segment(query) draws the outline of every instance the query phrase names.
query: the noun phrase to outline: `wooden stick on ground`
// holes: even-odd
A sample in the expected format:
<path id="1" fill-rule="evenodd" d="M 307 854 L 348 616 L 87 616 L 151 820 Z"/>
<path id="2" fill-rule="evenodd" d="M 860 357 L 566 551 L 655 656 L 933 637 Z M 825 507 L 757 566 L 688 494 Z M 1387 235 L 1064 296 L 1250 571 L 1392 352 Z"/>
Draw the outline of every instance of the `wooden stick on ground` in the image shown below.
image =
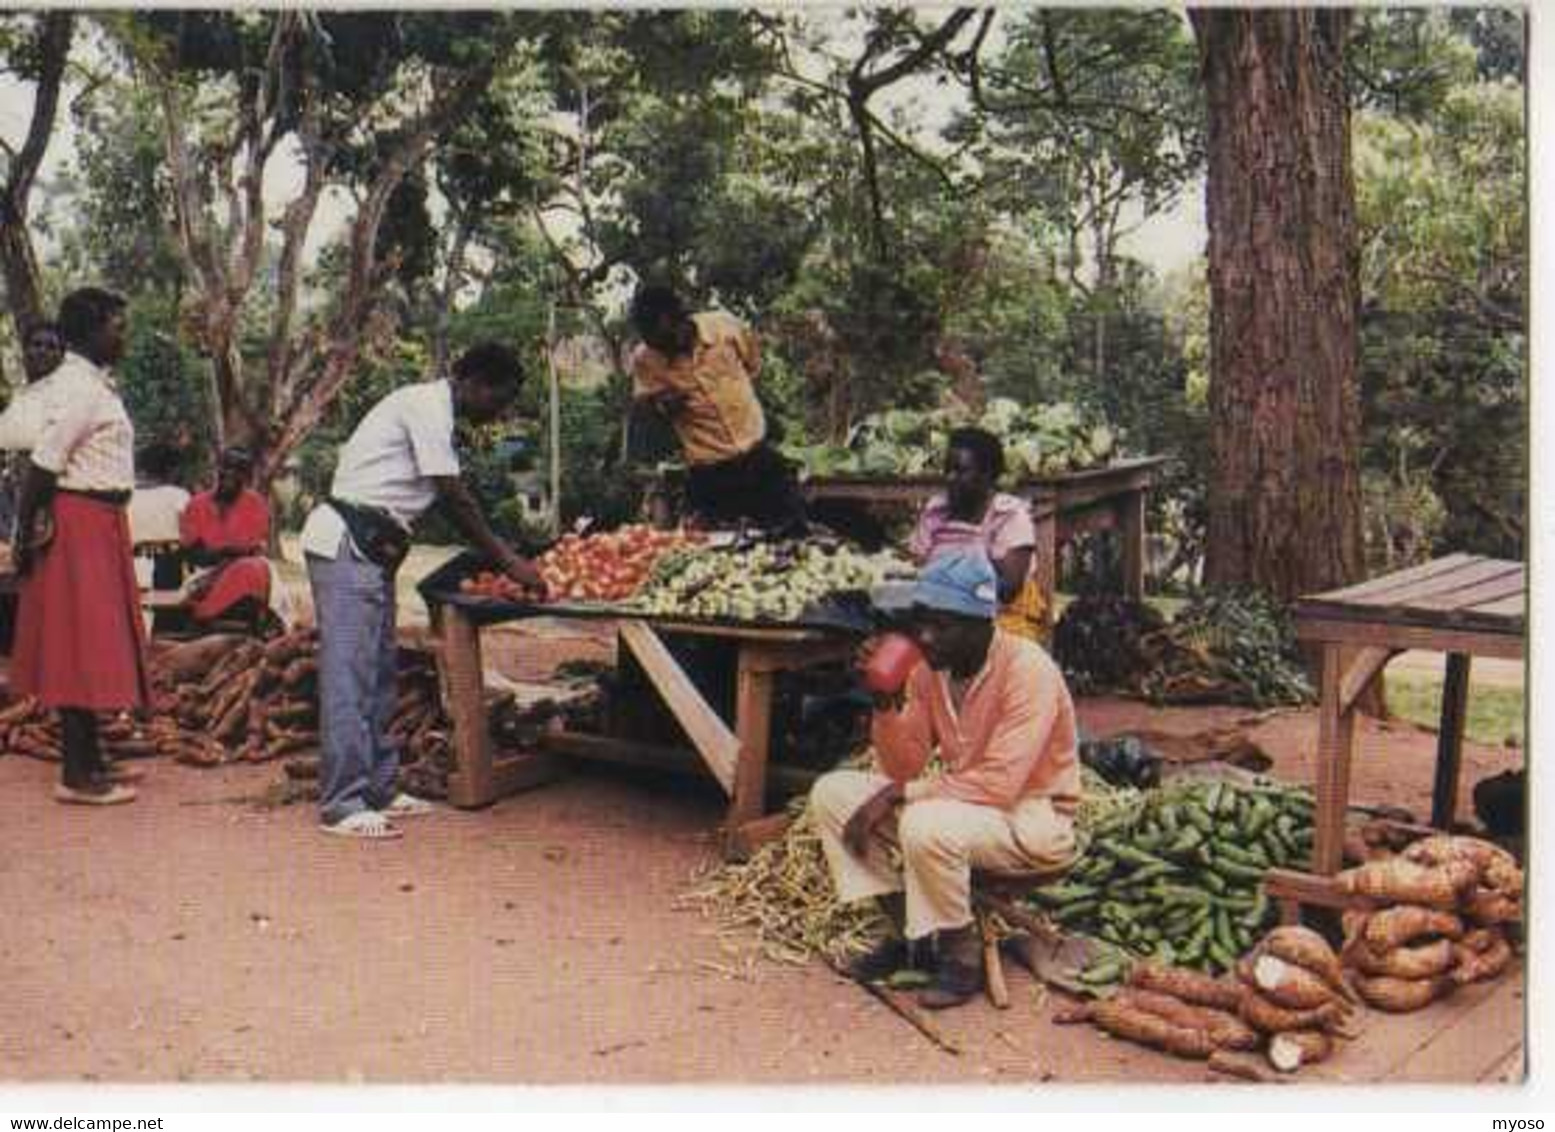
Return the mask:
<path id="1" fill-rule="evenodd" d="M 906 995 L 879 984 L 861 982 L 850 977 L 839 964 L 831 962 L 833 969 L 844 978 L 858 985 L 911 1025 L 933 1044 L 951 1055 L 959 1056 L 962 1052 L 959 1046 L 942 1032 L 919 1006 Z"/>
<path id="2" fill-rule="evenodd" d="M 991 930 L 985 928 L 983 950 L 984 966 L 987 994 L 992 1004 L 998 1009 L 1004 1010 L 1010 1008 L 1011 1002 L 1004 971 L 998 939 Z"/>

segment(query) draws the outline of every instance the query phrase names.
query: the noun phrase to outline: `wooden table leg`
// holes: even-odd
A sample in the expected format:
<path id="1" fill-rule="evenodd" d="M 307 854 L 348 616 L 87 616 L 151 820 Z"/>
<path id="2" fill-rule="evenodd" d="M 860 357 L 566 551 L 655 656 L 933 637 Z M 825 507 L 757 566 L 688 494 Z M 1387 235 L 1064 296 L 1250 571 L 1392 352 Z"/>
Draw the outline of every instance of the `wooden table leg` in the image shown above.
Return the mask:
<path id="1" fill-rule="evenodd" d="M 1316 800 L 1316 824 L 1312 863 L 1312 872 L 1327 875 L 1336 873 L 1342 865 L 1344 827 L 1354 738 L 1355 708 L 1344 704 L 1342 688 L 1345 671 L 1345 648 L 1336 644 L 1325 644 L 1323 648 Z"/>
<path id="2" fill-rule="evenodd" d="M 741 829 L 764 815 L 767 768 L 770 749 L 772 708 L 775 674 L 763 661 L 762 650 L 756 645 L 742 644 L 739 650 L 736 710 L 736 730 L 740 750 L 731 805 L 728 813 L 726 850 L 733 855 L 742 855 L 749 850 L 740 836 Z"/>
<path id="3" fill-rule="evenodd" d="M 1135 601 L 1143 601 L 1145 594 L 1145 537 L 1146 495 L 1142 489 L 1126 494 L 1118 505 L 1121 542 L 1121 563 L 1123 591 L 1125 596 Z"/>
<path id="4" fill-rule="evenodd" d="M 451 742 L 454 764 L 448 779 L 448 799 L 455 806 L 470 808 L 484 806 L 495 800 L 491 747 L 484 707 L 483 669 L 478 629 L 462 610 L 451 606 L 442 608 L 439 618 L 441 643 L 438 652 L 444 697 L 451 724 Z"/>
<path id="5" fill-rule="evenodd" d="M 1456 816 L 1469 683 L 1471 656 L 1463 653 L 1450 653 L 1447 658 L 1432 805 L 1431 824 L 1439 828 L 1449 828 Z"/>

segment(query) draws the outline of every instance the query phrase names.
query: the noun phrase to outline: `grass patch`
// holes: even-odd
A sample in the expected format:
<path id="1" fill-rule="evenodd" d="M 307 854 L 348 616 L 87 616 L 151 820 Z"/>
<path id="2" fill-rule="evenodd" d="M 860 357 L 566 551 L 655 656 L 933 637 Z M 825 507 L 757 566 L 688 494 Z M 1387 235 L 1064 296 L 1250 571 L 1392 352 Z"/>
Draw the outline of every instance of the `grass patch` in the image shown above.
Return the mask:
<path id="1" fill-rule="evenodd" d="M 1475 683 L 1471 680 L 1468 698 L 1468 716 L 1464 733 L 1469 740 L 1488 745 L 1502 745 L 1513 739 L 1520 748 L 1525 742 L 1525 696 L 1522 688 Z M 1399 718 L 1434 729 L 1440 726 L 1442 680 L 1438 677 L 1397 675 L 1390 673 L 1386 677 L 1388 709 Z"/>

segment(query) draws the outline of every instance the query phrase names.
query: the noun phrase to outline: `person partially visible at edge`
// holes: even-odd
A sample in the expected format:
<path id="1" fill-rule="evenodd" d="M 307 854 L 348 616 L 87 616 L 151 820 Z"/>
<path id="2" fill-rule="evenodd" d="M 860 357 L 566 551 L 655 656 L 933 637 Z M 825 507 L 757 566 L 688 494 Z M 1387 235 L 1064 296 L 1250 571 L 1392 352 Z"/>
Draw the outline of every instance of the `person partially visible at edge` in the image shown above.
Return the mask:
<path id="1" fill-rule="evenodd" d="M 180 518 L 192 494 L 178 483 L 179 454 L 172 444 L 154 442 L 142 447 L 136 455 L 136 483 L 128 508 L 128 517 L 137 581 L 142 590 L 178 591 L 184 575 L 179 533 Z M 151 631 L 154 636 L 171 615 L 160 609 L 153 613 Z"/>
<path id="2" fill-rule="evenodd" d="M 756 333 L 735 317 L 720 310 L 689 314 L 677 293 L 669 287 L 649 284 L 638 291 L 631 305 L 631 320 L 641 339 L 630 358 L 634 400 L 660 411 L 672 424 L 688 467 L 687 502 L 694 518 L 713 527 L 747 522 L 773 531 L 796 532 L 804 526 L 804 508 L 793 467 L 768 441 L 768 425 L 754 386 L 762 366 Z"/>
<path id="3" fill-rule="evenodd" d="M 105 805 L 133 801 L 136 791 L 123 784 L 140 775 L 107 762 L 99 742 L 96 712 L 142 708 L 149 700 L 145 639 L 132 560 L 126 508 L 134 483 L 134 429 L 109 372 L 125 353 L 125 299 L 98 288 L 83 288 L 65 297 L 58 316 L 67 352 L 54 376 L 59 412 L 44 426 L 33 447 L 18 509 L 18 539 L 13 551 L 21 586 L 11 677 L 12 689 L 58 711 L 63 735 L 62 777 L 54 795 L 60 802 Z"/>
<path id="4" fill-rule="evenodd" d="M 987 555 L 996 571 L 1000 608 L 999 627 L 1037 641 L 1044 640 L 1046 603 L 1034 575 L 1036 530 L 1028 501 L 996 489 L 1005 469 L 1004 451 L 996 436 L 982 429 L 969 427 L 954 430 L 948 437 L 945 468 L 948 488 L 927 502 L 909 542 L 909 552 L 920 564 L 948 551 L 977 547 Z"/>
<path id="5" fill-rule="evenodd" d="M 1040 645 L 996 627 L 995 572 L 982 552 L 966 549 L 934 558 L 910 587 L 904 621 L 924 656 L 896 695 L 876 695 L 871 730 L 875 769 L 830 771 L 814 784 L 809 803 L 839 897 L 844 903 L 877 897 L 896 931 L 852 966 L 853 977 L 872 982 L 907 966 L 931 971 L 933 981 L 919 996 L 924 1007 L 943 1008 L 966 1002 L 983 987 L 982 955 L 971 904 L 971 871 L 1053 873 L 1069 867 L 1076 855 L 1074 818 L 1081 796 L 1075 713 L 1062 673 Z M 944 770 L 927 770 L 935 754 Z M 865 644 L 865 665 L 874 645 Z"/>
<path id="6" fill-rule="evenodd" d="M 312 510 L 301 535 L 318 627 L 321 719 L 321 828 L 328 833 L 375 840 L 401 835 L 391 819 L 429 813 L 429 803 L 397 790 L 398 752 L 386 735 L 396 702 L 396 633 L 395 574 L 408 548 L 412 523 L 435 504 L 440 504 L 457 529 L 498 569 L 525 588 L 544 590 L 537 568 L 494 534 L 461 476 L 455 445 L 455 423 L 478 425 L 496 421 L 512 408 L 524 377 L 518 357 L 504 345 L 488 342 L 475 345 L 454 362 L 451 376 L 404 387 L 389 394 L 367 413 L 340 451 L 329 499 Z"/>
<path id="7" fill-rule="evenodd" d="M 0 537 L 13 538 L 17 499 L 26 464 L 23 454 L 31 451 L 43 426 L 53 415 L 51 391 L 55 383 L 51 380 L 64 358 L 64 343 L 57 322 L 41 321 L 30 326 L 23 337 L 23 370 L 27 383 L 13 398 L 0 415 L 0 448 L 6 455 L 0 459 Z"/>
<path id="8" fill-rule="evenodd" d="M 215 487 L 196 494 L 182 513 L 178 529 L 188 562 L 206 569 L 189 583 L 190 614 L 198 625 L 222 618 L 246 621 L 257 630 L 279 627 L 278 619 L 270 616 L 271 568 L 266 555 L 270 532 L 270 507 L 264 498 L 250 487 L 254 460 L 247 449 L 231 446 L 220 454 Z"/>

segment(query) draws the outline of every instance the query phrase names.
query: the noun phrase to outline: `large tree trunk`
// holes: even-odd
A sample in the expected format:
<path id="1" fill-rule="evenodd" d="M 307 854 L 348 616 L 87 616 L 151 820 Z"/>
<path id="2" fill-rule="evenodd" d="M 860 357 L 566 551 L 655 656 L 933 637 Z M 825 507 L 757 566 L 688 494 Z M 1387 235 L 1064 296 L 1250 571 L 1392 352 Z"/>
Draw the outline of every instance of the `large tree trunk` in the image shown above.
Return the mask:
<path id="1" fill-rule="evenodd" d="M 1211 309 L 1211 441 L 1207 574 L 1210 582 L 1257 585 L 1285 599 L 1355 580 L 1362 568 L 1359 444 L 1357 239 L 1343 58 L 1350 13 L 1331 9 L 1200 9 L 1191 13 L 1202 54 L 1208 109 L 1208 218 Z"/>

